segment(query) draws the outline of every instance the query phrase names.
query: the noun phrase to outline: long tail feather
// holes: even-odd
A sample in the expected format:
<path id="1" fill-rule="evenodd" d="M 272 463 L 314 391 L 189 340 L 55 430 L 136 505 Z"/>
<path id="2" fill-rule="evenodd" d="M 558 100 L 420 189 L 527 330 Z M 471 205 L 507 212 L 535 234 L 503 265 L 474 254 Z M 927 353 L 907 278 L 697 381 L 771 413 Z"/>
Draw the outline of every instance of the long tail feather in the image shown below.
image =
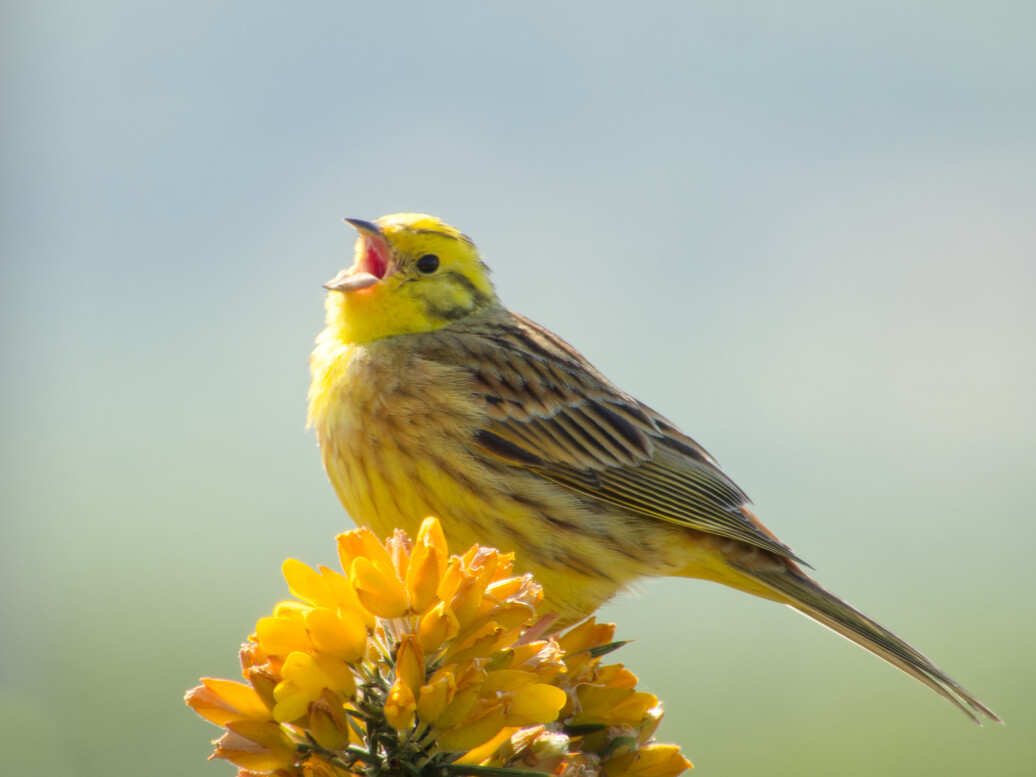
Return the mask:
<path id="1" fill-rule="evenodd" d="M 941 670 L 926 657 L 906 642 L 825 589 L 789 564 L 789 568 L 752 569 L 737 565 L 737 570 L 778 594 L 778 599 L 868 650 L 932 689 L 953 703 L 978 724 L 982 725 L 983 717 L 1002 724 L 1001 718 Z"/>

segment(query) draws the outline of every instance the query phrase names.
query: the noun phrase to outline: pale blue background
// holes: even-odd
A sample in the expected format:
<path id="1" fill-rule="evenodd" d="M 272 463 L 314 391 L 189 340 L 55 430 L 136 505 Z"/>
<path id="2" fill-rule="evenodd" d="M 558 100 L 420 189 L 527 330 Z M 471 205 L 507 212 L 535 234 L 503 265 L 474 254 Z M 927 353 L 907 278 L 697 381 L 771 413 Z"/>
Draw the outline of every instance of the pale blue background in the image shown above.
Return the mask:
<path id="1" fill-rule="evenodd" d="M 506 303 L 562 333 L 623 387 L 670 416 L 709 448 L 754 497 L 761 517 L 816 568 L 819 579 L 917 644 L 1010 722 L 980 730 L 929 691 L 788 610 L 701 582 L 660 580 L 605 612 L 634 643 L 621 656 L 669 708 L 661 736 L 682 745 L 701 775 L 1030 775 L 1036 754 L 1033 488 L 1036 438 L 1036 9 L 1032 2 L 636 3 L 71 2 L 22 0 L 0 10 L 3 121 L 0 316 L 2 371 L 0 769 L 5 775 L 232 775 L 229 764 L 204 762 L 216 730 L 182 707 L 181 695 L 201 675 L 234 675 L 238 642 L 285 591 L 277 568 L 285 556 L 332 563 L 334 533 L 350 526 L 328 487 L 304 421 L 308 350 L 322 323 L 322 283 L 348 262 L 353 232 L 338 220 L 414 209 L 442 216 L 479 241 Z"/>

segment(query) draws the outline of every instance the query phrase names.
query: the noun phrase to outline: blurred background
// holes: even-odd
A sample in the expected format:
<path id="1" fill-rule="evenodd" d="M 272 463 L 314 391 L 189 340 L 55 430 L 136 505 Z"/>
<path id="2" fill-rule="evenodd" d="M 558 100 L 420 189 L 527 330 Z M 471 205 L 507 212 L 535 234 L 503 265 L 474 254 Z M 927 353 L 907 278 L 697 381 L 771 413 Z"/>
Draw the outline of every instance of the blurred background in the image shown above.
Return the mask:
<path id="1" fill-rule="evenodd" d="M 339 220 L 412 210 L 442 216 L 479 242 L 505 303 L 562 334 L 623 388 L 669 416 L 708 448 L 751 495 L 763 520 L 814 567 L 819 580 L 917 645 L 1009 722 L 980 729 L 925 688 L 789 610 L 700 581 L 651 581 L 603 611 L 633 643 L 620 656 L 668 706 L 660 737 L 681 744 L 701 775 L 1030 775 L 1036 753 L 1034 572 L 1036 404 L 1036 12 L 1033 2 L 703 3 L 423 3 L 10 0 L 0 10 L 3 110 L 0 310 L 1 550 L 0 772 L 13 775 L 233 775 L 229 763 L 205 763 L 216 729 L 183 707 L 182 694 L 203 675 L 235 677 L 237 646 L 286 590 L 278 566 L 289 555 L 313 564 L 335 562 L 334 533 L 352 527 L 324 478 L 313 436 L 304 427 L 308 351 L 323 322 L 321 284 L 349 262 L 354 232 Z"/>

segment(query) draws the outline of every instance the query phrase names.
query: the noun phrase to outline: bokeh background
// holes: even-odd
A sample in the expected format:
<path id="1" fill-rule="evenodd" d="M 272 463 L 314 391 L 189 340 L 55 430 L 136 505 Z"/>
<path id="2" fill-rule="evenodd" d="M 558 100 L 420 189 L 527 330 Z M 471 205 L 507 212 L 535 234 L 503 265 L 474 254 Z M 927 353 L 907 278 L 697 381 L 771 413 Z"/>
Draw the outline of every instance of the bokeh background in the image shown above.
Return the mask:
<path id="1" fill-rule="evenodd" d="M 480 243 L 505 303 L 563 334 L 621 386 L 671 417 L 705 445 L 754 498 L 761 517 L 817 569 L 818 579 L 917 644 L 1009 722 L 979 729 L 934 694 L 791 611 L 699 581 L 652 581 L 605 611 L 632 643 L 621 657 L 668 706 L 661 737 L 681 744 L 701 775 L 1030 775 L 1036 754 L 1035 670 L 1036 282 L 1036 5 L 1030 2 L 686 3 L 422 3 L 9 0 L 0 11 L 3 111 L 0 313 L 2 438 L 0 477 L 0 772 L 12 775 L 232 775 L 230 764 L 204 762 L 216 730 L 183 707 L 182 694 L 200 675 L 235 676 L 237 645 L 285 591 L 279 561 L 334 562 L 334 534 L 351 526 L 328 487 L 304 420 L 308 350 L 322 323 L 322 283 L 348 262 L 354 233 L 339 219 L 418 210 L 448 219 Z"/>

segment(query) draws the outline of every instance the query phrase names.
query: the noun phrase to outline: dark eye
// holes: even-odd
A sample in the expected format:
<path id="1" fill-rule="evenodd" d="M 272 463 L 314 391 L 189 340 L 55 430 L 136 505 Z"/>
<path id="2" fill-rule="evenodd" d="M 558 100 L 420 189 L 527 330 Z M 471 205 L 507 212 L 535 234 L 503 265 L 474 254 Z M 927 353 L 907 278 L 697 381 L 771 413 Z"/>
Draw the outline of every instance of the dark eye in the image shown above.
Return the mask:
<path id="1" fill-rule="evenodd" d="M 416 265 L 419 272 L 426 274 L 430 274 L 436 271 L 439 266 L 439 259 L 437 255 L 431 254 L 424 254 L 417 259 Z"/>

